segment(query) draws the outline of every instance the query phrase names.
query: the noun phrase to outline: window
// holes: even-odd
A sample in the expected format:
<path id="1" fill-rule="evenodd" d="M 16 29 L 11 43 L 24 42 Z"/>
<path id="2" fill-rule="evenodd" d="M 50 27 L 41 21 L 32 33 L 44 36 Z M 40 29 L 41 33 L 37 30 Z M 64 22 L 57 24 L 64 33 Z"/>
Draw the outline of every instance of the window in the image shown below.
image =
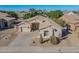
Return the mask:
<path id="1" fill-rule="evenodd" d="M 44 36 L 47 36 L 49 31 L 44 31 Z"/>

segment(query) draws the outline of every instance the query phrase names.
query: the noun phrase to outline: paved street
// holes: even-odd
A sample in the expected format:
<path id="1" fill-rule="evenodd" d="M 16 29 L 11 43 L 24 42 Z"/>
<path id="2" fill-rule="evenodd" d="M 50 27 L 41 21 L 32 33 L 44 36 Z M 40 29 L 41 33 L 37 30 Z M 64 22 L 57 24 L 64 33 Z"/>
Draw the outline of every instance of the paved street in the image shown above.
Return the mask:
<path id="1" fill-rule="evenodd" d="M 51 52 L 56 53 L 70 53 L 68 52 L 73 53 L 79 53 L 79 48 L 77 47 L 61 47 L 63 48 L 59 47 L 3 47 L 1 48 L 0 49 L 0 54 L 1 52 L 8 53 L 53 53 Z"/>
<path id="2" fill-rule="evenodd" d="M 32 40 L 32 39 L 36 33 L 37 32 L 33 33 L 29 33 L 24 32 L 20 33 L 19 33 L 17 37 L 16 37 L 14 41 L 9 44 L 9 47 L 22 47 L 29 46 L 31 44 Z"/>

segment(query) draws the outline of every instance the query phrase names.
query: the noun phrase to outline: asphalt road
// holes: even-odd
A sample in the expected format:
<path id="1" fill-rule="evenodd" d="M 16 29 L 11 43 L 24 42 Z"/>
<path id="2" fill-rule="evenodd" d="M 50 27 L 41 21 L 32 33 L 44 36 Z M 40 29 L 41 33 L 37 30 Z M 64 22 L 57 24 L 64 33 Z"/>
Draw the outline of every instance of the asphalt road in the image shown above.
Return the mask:
<path id="1" fill-rule="evenodd" d="M 15 38 L 13 42 L 10 43 L 8 47 L 24 47 L 29 46 L 32 41 L 32 38 L 35 36 L 33 35 L 37 33 L 31 33 L 21 32 L 23 33 L 19 33 L 19 35 Z"/>
<path id="2" fill-rule="evenodd" d="M 63 48 L 59 47 L 3 47 L 1 48 L 0 49 L 0 53 L 79 53 L 79 48 L 77 47 L 61 47 Z"/>

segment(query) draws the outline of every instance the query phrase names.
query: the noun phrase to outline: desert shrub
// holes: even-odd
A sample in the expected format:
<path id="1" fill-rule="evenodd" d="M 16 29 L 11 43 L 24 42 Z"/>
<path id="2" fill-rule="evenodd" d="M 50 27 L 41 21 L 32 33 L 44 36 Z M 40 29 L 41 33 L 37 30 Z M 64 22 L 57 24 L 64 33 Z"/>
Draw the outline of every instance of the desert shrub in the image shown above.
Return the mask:
<path id="1" fill-rule="evenodd" d="M 60 39 L 56 37 L 52 36 L 50 38 L 50 43 L 54 44 L 55 45 L 59 44 L 60 43 Z"/>

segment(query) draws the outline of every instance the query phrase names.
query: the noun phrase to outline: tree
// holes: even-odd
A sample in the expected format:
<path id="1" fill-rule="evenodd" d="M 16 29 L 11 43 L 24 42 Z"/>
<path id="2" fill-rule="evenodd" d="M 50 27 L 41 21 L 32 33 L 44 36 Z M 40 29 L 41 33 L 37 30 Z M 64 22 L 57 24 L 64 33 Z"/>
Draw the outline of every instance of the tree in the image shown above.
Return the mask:
<path id="1" fill-rule="evenodd" d="M 33 16 L 30 14 L 25 14 L 23 18 L 23 19 L 27 19 Z"/>
<path id="2" fill-rule="evenodd" d="M 79 11 L 71 11 L 73 12 L 79 15 Z"/>
<path id="3" fill-rule="evenodd" d="M 17 14 L 13 11 L 7 11 L 6 13 L 10 15 L 11 17 L 15 17 L 17 20 L 19 18 Z"/>
<path id="4" fill-rule="evenodd" d="M 63 12 L 59 10 L 54 10 L 56 11 L 49 11 L 47 14 L 49 17 L 53 19 L 53 18 L 57 18 L 56 19 L 62 16 L 63 14 Z"/>
<path id="5" fill-rule="evenodd" d="M 31 10 L 30 8 L 28 13 L 24 15 L 23 19 L 27 19 L 33 17 L 37 15 L 43 15 L 44 14 L 42 10 L 37 10 L 32 8 Z"/>
<path id="6" fill-rule="evenodd" d="M 61 18 L 61 20 L 57 19 L 63 15 L 63 12 L 59 10 L 54 10 L 56 11 L 49 11 L 47 14 L 51 19 L 57 23 L 62 26 L 64 26 L 64 22 L 65 23 Z"/>
<path id="7" fill-rule="evenodd" d="M 9 14 L 10 16 L 8 17 L 15 17 L 17 20 L 19 18 L 17 14 L 13 11 L 10 11 L 0 10 L 0 12 Z"/>
<path id="8" fill-rule="evenodd" d="M 0 10 L 0 12 L 6 13 L 6 11 L 4 10 Z"/>

